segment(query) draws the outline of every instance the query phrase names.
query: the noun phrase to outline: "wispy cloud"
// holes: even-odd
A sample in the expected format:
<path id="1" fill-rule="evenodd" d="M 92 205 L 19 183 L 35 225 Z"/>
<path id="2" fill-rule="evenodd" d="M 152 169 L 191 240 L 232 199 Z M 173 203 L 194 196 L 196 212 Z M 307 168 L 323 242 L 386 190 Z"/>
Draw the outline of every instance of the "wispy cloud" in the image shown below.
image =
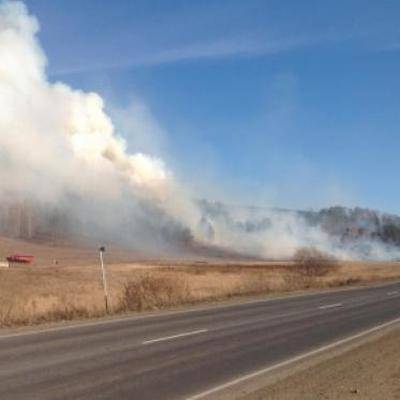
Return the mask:
<path id="1" fill-rule="evenodd" d="M 194 61 L 204 59 L 212 59 L 238 57 L 257 57 L 271 55 L 316 45 L 324 42 L 331 41 L 343 40 L 343 37 L 326 35 L 318 37 L 302 37 L 274 40 L 249 37 L 231 38 L 226 38 L 204 42 L 197 42 L 186 45 L 157 50 L 152 52 L 138 53 L 132 50 L 132 53 L 117 61 L 101 62 L 82 65 L 70 66 L 52 71 L 52 75 L 58 75 L 71 74 L 99 70 L 107 70 L 134 67 L 148 67 L 166 64 L 188 61 Z"/>
<path id="2" fill-rule="evenodd" d="M 400 8 L 370 4 L 360 13 L 358 1 L 346 1 L 346 12 L 334 2 L 330 4 L 291 2 L 267 2 L 260 0 L 222 0 L 217 2 L 168 2 L 168 6 L 155 5 L 150 2 L 106 2 L 93 13 L 92 7 L 80 7 L 78 3 L 67 7 L 68 12 L 62 12 L 61 6 L 43 7 L 42 13 L 48 13 L 46 20 L 52 21 L 51 30 L 42 32 L 43 43 L 50 58 L 50 75 L 55 76 L 86 72 L 135 67 L 146 67 L 205 59 L 221 59 L 237 57 L 260 57 L 327 44 L 353 42 L 362 48 L 370 48 L 386 38 L 397 39 L 399 30 L 397 22 Z M 397 50 L 399 45 L 388 46 L 388 50 Z M 73 42 L 70 38 L 80 38 Z"/>

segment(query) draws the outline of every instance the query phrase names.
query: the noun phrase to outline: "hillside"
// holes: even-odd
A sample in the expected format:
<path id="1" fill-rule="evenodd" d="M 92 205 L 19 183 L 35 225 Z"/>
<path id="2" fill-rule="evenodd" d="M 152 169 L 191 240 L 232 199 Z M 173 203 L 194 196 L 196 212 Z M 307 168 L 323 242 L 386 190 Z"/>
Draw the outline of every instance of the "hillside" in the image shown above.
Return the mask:
<path id="1" fill-rule="evenodd" d="M 230 206 L 220 202 L 211 202 L 203 199 L 198 202 L 204 216 L 198 226 L 211 241 L 216 235 L 216 227 L 223 226 L 228 230 L 249 237 L 256 236 L 278 241 L 283 237 L 291 238 L 287 246 L 313 246 L 320 247 L 327 251 L 339 254 L 356 255 L 357 258 L 382 258 L 397 259 L 400 254 L 400 216 L 357 207 L 349 208 L 338 206 L 316 210 L 290 210 L 273 208 Z"/>
<path id="2" fill-rule="evenodd" d="M 188 257 L 207 258 L 235 258 L 290 259 L 298 248 L 312 246 L 345 259 L 400 259 L 400 217 L 363 208 L 348 208 L 337 206 L 314 211 L 290 210 L 271 208 L 230 206 L 220 202 L 211 202 L 203 199 L 197 202 L 200 218 L 196 227 L 186 227 L 157 210 L 143 207 L 140 216 L 127 212 L 124 218 L 118 215 L 107 215 L 104 222 L 95 212 L 87 214 L 62 204 L 57 207 L 26 201 L 4 203 L 0 208 L 0 236 L 5 238 L 1 251 L 8 253 L 14 248 L 12 239 L 26 241 L 25 250 L 40 244 L 49 247 L 47 263 L 58 262 L 69 257 L 69 252 L 80 252 L 85 261 L 87 248 L 90 254 L 101 244 L 110 244 L 121 251 L 124 259 L 153 258 L 165 257 L 170 258 Z"/>

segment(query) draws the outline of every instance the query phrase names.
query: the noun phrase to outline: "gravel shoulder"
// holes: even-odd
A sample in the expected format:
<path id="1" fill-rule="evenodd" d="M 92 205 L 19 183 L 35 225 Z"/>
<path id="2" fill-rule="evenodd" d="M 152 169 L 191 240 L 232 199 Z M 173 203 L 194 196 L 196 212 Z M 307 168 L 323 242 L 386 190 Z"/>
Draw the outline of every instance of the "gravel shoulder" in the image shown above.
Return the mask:
<path id="1" fill-rule="evenodd" d="M 360 399 L 365 400 L 375 400 L 379 399 L 392 400 L 400 400 L 400 326 L 388 332 L 344 353 L 323 361 L 307 369 L 286 377 L 253 393 L 240 397 L 240 400 L 348 400 Z"/>

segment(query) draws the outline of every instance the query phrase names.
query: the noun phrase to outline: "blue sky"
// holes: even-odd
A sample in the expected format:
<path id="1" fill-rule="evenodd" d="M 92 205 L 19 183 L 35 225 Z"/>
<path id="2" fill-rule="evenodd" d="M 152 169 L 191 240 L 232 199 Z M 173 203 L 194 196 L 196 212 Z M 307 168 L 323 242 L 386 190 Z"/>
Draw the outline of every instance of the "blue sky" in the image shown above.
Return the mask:
<path id="1" fill-rule="evenodd" d="M 180 178 L 201 194 L 216 198 L 228 197 L 231 202 L 308 208 L 337 204 L 358 205 L 400 213 L 400 187 L 398 182 L 400 139 L 400 1 L 282 1 L 214 1 L 56 0 L 27 0 L 28 9 L 39 18 L 41 26 L 40 39 L 49 59 L 48 72 L 51 80 L 62 80 L 78 88 L 97 91 L 103 95 L 120 131 L 124 132 L 132 151 L 141 150 L 162 155 Z M 129 123 L 130 114 L 140 118 L 139 122 Z"/>

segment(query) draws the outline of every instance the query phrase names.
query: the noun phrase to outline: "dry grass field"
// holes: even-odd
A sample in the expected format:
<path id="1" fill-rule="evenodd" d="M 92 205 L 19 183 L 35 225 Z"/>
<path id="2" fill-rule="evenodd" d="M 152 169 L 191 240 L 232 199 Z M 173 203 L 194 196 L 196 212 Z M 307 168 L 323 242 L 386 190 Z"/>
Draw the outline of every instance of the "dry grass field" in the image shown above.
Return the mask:
<path id="1" fill-rule="evenodd" d="M 353 284 L 400 278 L 400 263 L 358 262 L 336 263 L 329 268 L 323 268 L 323 273 L 319 273 L 312 264 L 307 270 L 301 262 L 289 262 L 201 261 L 131 261 L 135 255 L 112 248 L 107 254 L 107 268 L 112 312 L 117 313 L 160 309 L 188 304 L 226 299 L 237 296 L 274 294 L 298 290 L 345 286 Z M 35 264 L 27 266 L 18 266 L 8 269 L 0 267 L 0 327 L 10 326 L 28 325 L 46 322 L 95 317 L 104 315 L 104 301 L 96 249 L 84 248 L 75 250 L 70 246 L 56 246 L 23 243 L 2 238 L 0 242 L 0 259 L 13 252 L 22 251 L 35 254 Z"/>

